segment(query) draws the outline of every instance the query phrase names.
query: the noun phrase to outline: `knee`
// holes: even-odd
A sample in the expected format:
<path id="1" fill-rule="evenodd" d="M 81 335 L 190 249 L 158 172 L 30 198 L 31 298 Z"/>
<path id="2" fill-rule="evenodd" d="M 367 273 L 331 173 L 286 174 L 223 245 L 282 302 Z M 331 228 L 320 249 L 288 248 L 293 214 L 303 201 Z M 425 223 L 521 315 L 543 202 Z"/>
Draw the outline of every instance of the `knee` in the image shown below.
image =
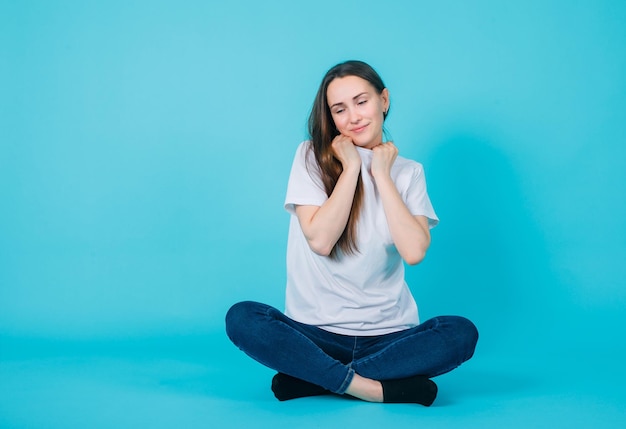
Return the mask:
<path id="1" fill-rule="evenodd" d="M 249 331 L 254 324 L 252 322 L 255 314 L 258 314 L 258 308 L 261 304 L 249 301 L 245 301 L 234 304 L 227 312 L 225 318 L 225 326 L 227 335 L 233 343 L 238 344 L 238 340 L 244 331 Z"/>
<path id="2" fill-rule="evenodd" d="M 450 352 L 454 355 L 458 365 L 468 360 L 473 356 L 479 335 L 476 326 L 469 320 L 460 316 L 444 316 L 438 319 L 441 332 L 446 340 Z"/>
<path id="3" fill-rule="evenodd" d="M 455 336 L 456 336 L 463 354 L 465 355 L 463 360 L 469 360 L 473 355 L 478 341 L 479 335 L 478 329 L 473 322 L 466 318 L 458 316 L 456 316 Z"/>

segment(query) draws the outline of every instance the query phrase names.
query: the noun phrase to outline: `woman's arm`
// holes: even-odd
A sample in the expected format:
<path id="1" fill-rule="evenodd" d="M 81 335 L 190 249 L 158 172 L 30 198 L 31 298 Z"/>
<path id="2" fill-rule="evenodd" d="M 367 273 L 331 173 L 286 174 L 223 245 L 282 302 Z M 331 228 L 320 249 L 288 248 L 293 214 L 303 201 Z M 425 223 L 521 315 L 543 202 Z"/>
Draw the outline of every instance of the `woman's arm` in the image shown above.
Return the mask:
<path id="1" fill-rule="evenodd" d="M 347 224 L 352 206 L 361 166 L 361 159 L 351 139 L 341 135 L 333 140 L 332 146 L 335 155 L 342 164 L 343 170 L 329 198 L 320 206 L 311 206 L 301 205 L 294 208 L 301 227 L 311 249 L 316 253 L 323 256 L 328 256 L 341 236 Z"/>
<path id="2" fill-rule="evenodd" d="M 397 156 L 399 150 L 389 141 L 373 148 L 374 154 L 372 165 L 372 173 L 380 195 L 392 239 L 398 251 L 407 264 L 414 265 L 422 261 L 430 244 L 430 233 L 428 225 L 428 219 L 424 216 L 413 216 L 407 208 L 391 178 L 391 167 Z"/>

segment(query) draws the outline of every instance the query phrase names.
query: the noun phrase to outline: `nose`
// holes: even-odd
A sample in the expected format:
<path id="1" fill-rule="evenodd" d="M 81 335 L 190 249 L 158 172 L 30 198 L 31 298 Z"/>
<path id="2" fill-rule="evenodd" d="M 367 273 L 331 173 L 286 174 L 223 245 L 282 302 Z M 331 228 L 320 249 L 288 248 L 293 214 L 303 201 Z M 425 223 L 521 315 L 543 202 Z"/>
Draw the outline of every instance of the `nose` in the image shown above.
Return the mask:
<path id="1" fill-rule="evenodd" d="M 350 109 L 350 114 L 349 118 L 351 123 L 358 123 L 361 119 L 362 118 L 357 109 Z"/>

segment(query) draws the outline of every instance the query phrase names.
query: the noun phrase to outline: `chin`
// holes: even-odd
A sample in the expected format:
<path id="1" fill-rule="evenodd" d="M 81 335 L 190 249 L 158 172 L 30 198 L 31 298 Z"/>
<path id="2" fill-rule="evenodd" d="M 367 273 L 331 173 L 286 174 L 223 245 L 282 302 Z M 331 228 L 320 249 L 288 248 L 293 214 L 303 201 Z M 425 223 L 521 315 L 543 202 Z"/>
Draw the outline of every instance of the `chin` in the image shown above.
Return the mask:
<path id="1" fill-rule="evenodd" d="M 363 138 L 362 135 L 359 139 L 359 137 L 352 137 L 352 140 L 355 145 L 359 147 L 366 147 L 371 145 L 371 139 Z"/>
<path id="2" fill-rule="evenodd" d="M 361 143 L 355 142 L 355 146 L 356 145 L 362 148 L 371 149 L 376 145 L 371 142 L 365 142 Z"/>

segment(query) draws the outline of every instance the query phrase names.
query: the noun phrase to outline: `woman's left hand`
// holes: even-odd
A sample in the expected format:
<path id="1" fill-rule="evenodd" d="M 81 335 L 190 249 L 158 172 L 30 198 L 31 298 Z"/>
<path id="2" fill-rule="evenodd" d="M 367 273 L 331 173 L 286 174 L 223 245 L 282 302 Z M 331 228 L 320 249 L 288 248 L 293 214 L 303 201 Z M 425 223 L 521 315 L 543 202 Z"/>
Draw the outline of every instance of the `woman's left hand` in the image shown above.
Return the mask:
<path id="1" fill-rule="evenodd" d="M 390 177 L 391 168 L 398 154 L 398 148 L 391 142 L 386 142 L 372 148 L 373 156 L 371 167 L 371 172 L 375 179 L 382 176 Z"/>
<path id="2" fill-rule="evenodd" d="M 398 149 L 391 141 L 374 147 L 371 168 L 371 172 L 377 187 L 379 196 L 382 203 L 392 239 L 399 253 L 407 264 L 414 265 L 422 261 L 430 244 L 430 235 L 427 218 L 423 216 L 415 216 L 410 212 L 391 177 L 391 169 L 398 155 Z"/>

